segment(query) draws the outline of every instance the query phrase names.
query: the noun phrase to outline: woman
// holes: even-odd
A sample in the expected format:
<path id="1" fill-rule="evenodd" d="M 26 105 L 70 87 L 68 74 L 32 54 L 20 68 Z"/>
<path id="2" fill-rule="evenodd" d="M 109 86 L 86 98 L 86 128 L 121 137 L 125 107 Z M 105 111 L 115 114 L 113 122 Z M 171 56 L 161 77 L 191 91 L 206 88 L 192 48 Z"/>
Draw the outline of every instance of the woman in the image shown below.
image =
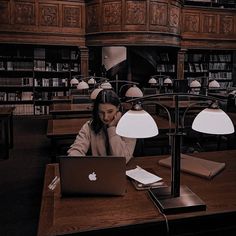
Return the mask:
<path id="1" fill-rule="evenodd" d="M 95 100 L 92 115 L 92 120 L 85 123 L 79 132 L 74 142 L 68 151 L 68 156 L 85 156 L 90 148 L 93 156 L 106 156 L 110 155 L 115 156 L 122 156 L 126 157 L 126 163 L 132 158 L 136 143 L 136 139 L 122 137 L 116 134 L 116 126 L 122 114 L 120 111 L 120 106 L 121 106 L 119 98 L 116 93 L 112 90 L 101 90 Z"/>

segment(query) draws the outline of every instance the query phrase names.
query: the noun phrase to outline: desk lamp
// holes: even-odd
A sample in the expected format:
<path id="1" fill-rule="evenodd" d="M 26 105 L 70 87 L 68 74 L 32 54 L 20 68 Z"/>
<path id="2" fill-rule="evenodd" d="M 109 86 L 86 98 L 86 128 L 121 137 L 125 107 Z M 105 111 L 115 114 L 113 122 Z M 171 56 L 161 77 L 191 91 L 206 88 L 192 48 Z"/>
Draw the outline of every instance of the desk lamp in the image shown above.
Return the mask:
<path id="1" fill-rule="evenodd" d="M 190 93 L 197 94 L 199 94 L 201 87 L 201 83 L 197 80 L 193 80 L 190 84 Z"/>
<path id="2" fill-rule="evenodd" d="M 95 85 L 97 83 L 95 79 L 93 78 L 95 77 L 90 77 L 87 83 L 90 85 Z"/>
<path id="3" fill-rule="evenodd" d="M 116 132 L 118 135 L 130 138 L 146 138 L 156 136 L 158 133 L 158 128 L 151 115 L 142 109 L 142 104 L 159 104 L 155 98 L 167 96 L 173 96 L 175 104 L 175 111 L 174 115 L 175 123 L 175 127 L 174 132 L 170 134 L 172 139 L 171 158 L 172 162 L 171 167 L 171 187 L 163 187 L 155 189 L 155 199 L 158 206 L 163 213 L 173 213 L 197 211 L 206 209 L 205 203 L 194 193 L 186 186 L 180 186 L 180 172 L 181 150 L 181 138 L 183 135 L 179 128 L 179 98 L 185 96 L 198 97 L 202 99 L 214 101 L 217 99 L 209 96 L 181 93 L 169 93 L 165 94 L 158 94 L 146 96 L 138 99 L 134 99 L 127 101 L 133 104 L 133 108 L 125 113 L 121 118 L 117 125 Z M 206 133 L 217 134 L 229 134 L 234 132 L 234 127 L 232 122 L 225 112 L 220 109 L 214 104 L 210 107 L 205 109 L 198 114 L 193 122 L 192 128 L 197 131 Z M 153 192 L 150 188 L 149 192 Z"/>
<path id="4" fill-rule="evenodd" d="M 77 89 L 80 90 L 84 90 L 89 89 L 89 86 L 87 82 L 86 84 L 86 82 L 82 80 L 82 82 L 81 80 L 77 86 Z"/>
<path id="5" fill-rule="evenodd" d="M 153 77 L 152 77 L 148 80 L 148 84 L 151 86 L 155 86 L 159 84 L 158 83 L 157 79 L 156 79 Z"/>
<path id="6" fill-rule="evenodd" d="M 77 87 L 79 83 L 78 79 L 74 78 L 73 77 L 70 81 L 70 83 L 71 87 L 75 87 L 76 88 Z"/>

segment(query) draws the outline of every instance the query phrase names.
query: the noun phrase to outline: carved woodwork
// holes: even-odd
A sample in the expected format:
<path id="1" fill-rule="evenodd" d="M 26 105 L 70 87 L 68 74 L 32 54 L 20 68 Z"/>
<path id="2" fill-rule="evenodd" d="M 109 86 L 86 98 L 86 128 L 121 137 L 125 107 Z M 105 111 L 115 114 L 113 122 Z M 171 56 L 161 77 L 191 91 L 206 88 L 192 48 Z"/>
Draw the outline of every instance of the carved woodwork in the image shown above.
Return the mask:
<path id="1" fill-rule="evenodd" d="M 0 0 L 0 30 L 1 38 L 0 42 L 7 43 L 14 43 L 51 44 L 76 45 L 85 46 L 85 3 L 81 0 L 68 1 L 38 0 Z"/>
<path id="2" fill-rule="evenodd" d="M 87 46 L 112 45 L 145 45 L 150 44 L 155 45 L 157 44 L 165 46 L 180 46 L 180 32 L 181 6 L 181 1 L 163 0 L 141 0 L 137 1 L 125 0 L 102 0 L 104 1 L 90 0 L 86 5 L 86 42 Z"/>
<path id="3" fill-rule="evenodd" d="M 182 35 L 181 47 L 188 48 L 197 48 L 216 49 L 214 48 L 223 49 L 236 49 L 236 10 L 230 9 L 208 8 L 202 8 L 184 7 L 182 13 L 182 21 L 183 23 L 181 37 Z"/>

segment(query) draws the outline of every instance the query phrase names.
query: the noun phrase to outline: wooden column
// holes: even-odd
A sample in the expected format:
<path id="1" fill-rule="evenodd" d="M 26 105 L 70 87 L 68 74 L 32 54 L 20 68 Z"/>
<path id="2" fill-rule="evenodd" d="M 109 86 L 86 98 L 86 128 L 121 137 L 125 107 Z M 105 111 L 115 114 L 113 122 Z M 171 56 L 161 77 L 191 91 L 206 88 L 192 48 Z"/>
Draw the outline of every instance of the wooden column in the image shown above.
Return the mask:
<path id="1" fill-rule="evenodd" d="M 88 73 L 89 67 L 89 51 L 87 47 L 82 47 L 84 46 L 80 47 L 79 46 L 80 52 L 80 69 L 81 75 L 85 76 L 85 77 L 89 75 L 89 71 Z"/>
<path id="2" fill-rule="evenodd" d="M 185 54 L 187 50 L 185 49 L 181 49 L 178 51 L 177 58 L 177 79 L 184 79 L 184 60 Z"/>

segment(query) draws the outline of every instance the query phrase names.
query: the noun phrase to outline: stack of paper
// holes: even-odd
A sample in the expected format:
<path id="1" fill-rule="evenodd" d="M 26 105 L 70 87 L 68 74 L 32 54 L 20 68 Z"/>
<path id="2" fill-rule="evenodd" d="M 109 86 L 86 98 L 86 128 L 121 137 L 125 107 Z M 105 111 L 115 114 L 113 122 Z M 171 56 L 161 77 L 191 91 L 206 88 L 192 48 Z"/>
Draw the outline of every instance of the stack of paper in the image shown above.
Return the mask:
<path id="1" fill-rule="evenodd" d="M 161 180 L 162 180 L 162 178 L 145 170 L 138 166 L 134 169 L 128 170 L 126 171 L 126 175 L 142 184 L 147 185 L 149 185 Z"/>

